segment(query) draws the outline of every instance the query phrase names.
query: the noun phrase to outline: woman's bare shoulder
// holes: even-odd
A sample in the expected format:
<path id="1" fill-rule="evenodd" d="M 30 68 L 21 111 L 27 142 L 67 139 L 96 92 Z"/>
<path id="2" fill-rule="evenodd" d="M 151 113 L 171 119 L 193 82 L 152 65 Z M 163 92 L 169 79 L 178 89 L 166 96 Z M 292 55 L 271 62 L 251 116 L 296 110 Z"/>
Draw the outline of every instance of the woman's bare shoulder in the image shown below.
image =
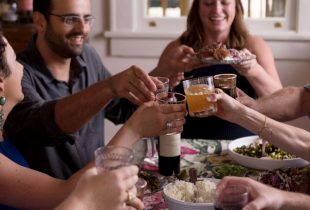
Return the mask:
<path id="1" fill-rule="evenodd" d="M 246 48 L 252 52 L 255 52 L 263 50 L 269 49 L 269 48 L 266 42 L 263 38 L 259 37 L 260 36 L 249 35 L 246 40 L 245 48 Z"/>

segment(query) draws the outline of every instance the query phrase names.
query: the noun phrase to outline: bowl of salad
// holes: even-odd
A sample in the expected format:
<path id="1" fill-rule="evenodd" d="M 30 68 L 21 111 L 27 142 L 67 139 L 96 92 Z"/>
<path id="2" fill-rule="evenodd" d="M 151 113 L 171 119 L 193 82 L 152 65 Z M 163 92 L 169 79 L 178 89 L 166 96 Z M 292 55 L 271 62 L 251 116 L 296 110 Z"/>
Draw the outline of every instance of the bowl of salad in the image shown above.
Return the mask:
<path id="1" fill-rule="evenodd" d="M 265 154 L 266 155 L 262 156 L 262 144 L 258 136 L 249 136 L 247 137 L 240 138 L 231 142 L 228 146 L 228 153 L 231 159 L 232 159 L 241 165 L 247 167 L 257 169 L 268 170 L 272 170 L 282 168 L 296 168 L 303 167 L 309 164 L 309 162 L 305 160 L 288 153 L 273 145 L 269 143 L 266 145 Z"/>

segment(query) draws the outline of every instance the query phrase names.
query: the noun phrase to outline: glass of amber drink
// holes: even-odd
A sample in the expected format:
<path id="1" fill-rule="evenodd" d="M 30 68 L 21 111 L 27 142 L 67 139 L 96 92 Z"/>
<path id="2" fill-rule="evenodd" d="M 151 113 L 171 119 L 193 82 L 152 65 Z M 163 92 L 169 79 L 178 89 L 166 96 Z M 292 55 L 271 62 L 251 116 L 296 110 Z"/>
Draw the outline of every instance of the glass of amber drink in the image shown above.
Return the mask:
<path id="1" fill-rule="evenodd" d="M 183 81 L 183 85 L 185 94 L 187 99 L 187 104 L 189 111 L 189 115 L 193 117 L 199 117 L 208 116 L 213 113 L 217 112 L 217 106 L 216 102 L 208 102 L 207 100 L 207 96 L 212 93 L 214 93 L 214 87 L 213 78 L 214 77 L 211 76 L 207 77 L 201 77 L 187 80 Z"/>

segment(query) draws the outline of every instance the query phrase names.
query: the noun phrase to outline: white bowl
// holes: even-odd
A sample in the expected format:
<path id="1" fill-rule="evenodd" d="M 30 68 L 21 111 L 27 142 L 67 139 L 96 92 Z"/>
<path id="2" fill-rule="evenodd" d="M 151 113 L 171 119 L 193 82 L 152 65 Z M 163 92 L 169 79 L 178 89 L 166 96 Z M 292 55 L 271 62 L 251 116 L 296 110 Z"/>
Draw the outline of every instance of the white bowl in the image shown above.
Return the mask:
<path id="1" fill-rule="evenodd" d="M 164 197 L 168 205 L 169 209 L 170 210 L 214 210 L 214 206 L 213 202 L 207 203 L 198 203 L 188 202 L 177 200 L 171 197 L 167 194 L 167 188 L 170 184 L 171 185 L 175 183 L 171 183 L 167 185 L 166 185 L 163 190 L 164 194 Z M 209 179 L 207 180 L 211 181 L 215 183 L 217 183 L 220 181 L 217 179 Z"/>
<path id="2" fill-rule="evenodd" d="M 246 156 L 239 154 L 233 151 L 236 148 L 244 145 L 247 146 L 256 141 L 259 137 L 257 136 L 247 136 L 249 137 L 245 137 L 237 139 L 231 142 L 228 146 L 228 153 L 231 158 L 235 161 L 241 165 L 251 168 L 257 169 L 268 170 L 272 170 L 282 168 L 288 168 L 297 167 L 295 168 L 303 167 L 309 164 L 309 162 L 305 160 L 300 158 L 296 158 L 280 160 L 267 159 L 257 158 Z"/>

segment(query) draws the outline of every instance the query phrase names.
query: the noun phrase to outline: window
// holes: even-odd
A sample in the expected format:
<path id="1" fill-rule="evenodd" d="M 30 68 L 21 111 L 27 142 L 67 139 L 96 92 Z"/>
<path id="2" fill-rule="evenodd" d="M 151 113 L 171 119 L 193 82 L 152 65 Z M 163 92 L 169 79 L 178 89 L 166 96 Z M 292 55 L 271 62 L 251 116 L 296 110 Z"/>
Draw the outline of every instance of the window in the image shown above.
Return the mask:
<path id="1" fill-rule="evenodd" d="M 111 50 L 111 54 L 115 55 L 154 56 L 158 56 L 169 41 L 179 36 L 186 29 L 186 16 L 182 15 L 187 13 L 193 0 L 110 0 L 110 30 L 105 32 L 105 36 L 110 38 Z M 310 24 L 309 20 L 310 16 L 309 10 L 310 6 L 310 0 L 242 0 L 245 8 L 246 22 L 252 34 L 258 35 L 268 40 L 280 41 L 287 40 L 294 40 L 301 41 L 310 40 Z M 282 43 L 273 43 L 277 45 Z M 148 51 L 147 49 L 153 49 Z"/>
<path id="2" fill-rule="evenodd" d="M 285 17 L 286 11 L 287 4 L 286 6 L 286 0 L 254 0 L 256 1 L 248 0 L 241 0 L 243 5 L 245 14 L 245 18 L 257 18 L 280 17 Z M 147 17 L 178 17 L 187 15 L 193 1 L 194 0 L 147 0 Z"/>
<path id="3" fill-rule="evenodd" d="M 176 17 L 185 16 L 187 15 L 193 0 L 147 0 L 147 16 L 152 17 Z"/>
<path id="4" fill-rule="evenodd" d="M 294 22 L 289 20 L 294 16 L 296 8 L 295 6 L 296 4 L 295 0 L 241 0 L 243 4 L 244 10 L 244 16 L 251 30 L 257 29 L 260 30 L 270 30 L 274 29 L 281 30 L 290 30 L 295 28 Z M 194 0 L 146 0 L 147 2 L 144 20 L 141 20 L 142 26 L 145 21 L 149 23 L 149 27 L 160 27 L 161 23 L 159 18 L 165 19 L 171 17 L 180 18 L 187 15 L 193 1 Z M 169 20 L 174 22 L 177 20 Z"/>

